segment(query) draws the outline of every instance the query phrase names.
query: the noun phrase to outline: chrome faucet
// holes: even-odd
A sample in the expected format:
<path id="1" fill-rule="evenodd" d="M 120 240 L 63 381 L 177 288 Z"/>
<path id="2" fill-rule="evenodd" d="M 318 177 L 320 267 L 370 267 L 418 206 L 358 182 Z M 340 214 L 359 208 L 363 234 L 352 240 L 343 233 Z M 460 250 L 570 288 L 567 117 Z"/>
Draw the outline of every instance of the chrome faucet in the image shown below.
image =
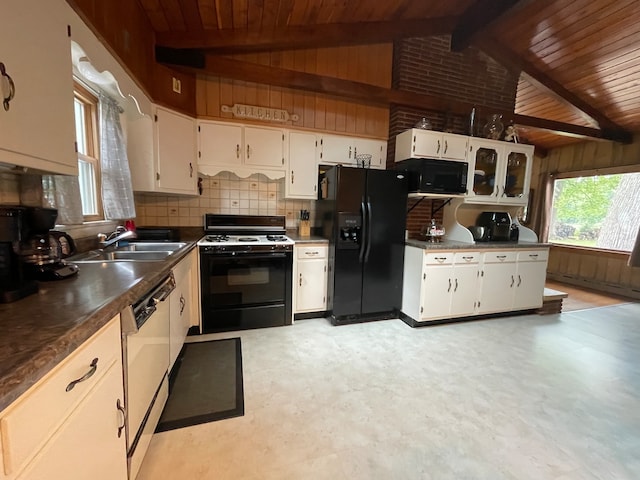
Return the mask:
<path id="1" fill-rule="evenodd" d="M 127 230 L 122 226 L 117 226 L 115 231 L 107 235 L 102 233 L 98 234 L 98 238 L 100 246 L 104 249 L 110 246 L 115 244 L 115 247 L 118 247 L 121 240 L 132 238 L 136 238 L 136 232 Z"/>

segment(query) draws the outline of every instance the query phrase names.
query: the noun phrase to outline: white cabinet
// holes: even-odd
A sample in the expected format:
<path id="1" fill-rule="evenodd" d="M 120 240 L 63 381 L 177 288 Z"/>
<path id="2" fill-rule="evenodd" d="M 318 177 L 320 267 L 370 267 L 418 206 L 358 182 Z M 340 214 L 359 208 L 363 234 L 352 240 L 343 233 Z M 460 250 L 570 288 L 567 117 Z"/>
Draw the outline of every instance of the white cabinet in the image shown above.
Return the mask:
<path id="1" fill-rule="evenodd" d="M 155 106 L 154 117 L 141 117 L 127 122 L 127 147 L 132 179 L 133 190 L 138 191 L 193 195 L 197 195 L 196 138 L 196 127 L 194 118 L 160 107 Z"/>
<path id="2" fill-rule="evenodd" d="M 534 146 L 485 139 L 471 138 L 469 148 L 469 163 L 468 194 L 464 201 L 473 203 L 519 205 L 525 205 L 528 200 Z"/>
<path id="3" fill-rule="evenodd" d="M 416 324 L 426 322 L 537 308 L 542 305 L 548 255 L 548 249 L 538 249 L 528 250 L 514 249 L 478 251 L 430 251 L 411 246 L 405 246 L 405 254 L 402 314 Z"/>
<path id="4" fill-rule="evenodd" d="M 201 172 L 212 175 L 224 170 L 229 170 L 243 177 L 249 176 L 253 173 L 265 173 L 271 178 L 280 178 L 284 175 L 287 132 L 282 128 L 263 127 L 212 121 L 198 121 L 198 167 Z"/>
<path id="5" fill-rule="evenodd" d="M 294 302 L 293 314 L 298 313 L 321 312 L 326 310 L 327 302 L 327 278 L 328 256 L 328 245 L 323 243 L 313 244 L 294 245 L 294 292 L 293 296 Z"/>
<path id="6" fill-rule="evenodd" d="M 181 350 L 192 322 L 192 309 L 197 308 L 193 303 L 193 290 L 195 287 L 193 283 L 192 269 L 193 263 L 193 256 L 197 255 L 196 250 L 192 250 L 173 270 L 176 287 L 170 295 L 170 357 L 169 370 L 170 372 Z"/>
<path id="7" fill-rule="evenodd" d="M 337 135 L 330 135 L 326 134 L 321 136 L 318 154 L 320 164 L 335 165 L 339 164 L 350 166 L 358 166 L 356 155 L 371 155 L 370 168 L 375 168 L 384 169 L 386 166 L 386 161 L 387 141 Z"/>
<path id="8" fill-rule="evenodd" d="M 543 303 L 544 291 L 544 287 L 546 279 L 548 256 L 548 249 L 540 250 L 524 251 L 518 252 L 517 259 L 517 267 L 515 288 L 513 306 L 514 310 L 537 308 L 541 307 Z"/>
<path id="9" fill-rule="evenodd" d="M 285 198 L 313 199 L 317 199 L 318 172 L 316 158 L 316 148 L 317 142 L 316 135 L 311 133 L 290 131 L 289 136 L 289 144 L 287 176 L 285 180 Z"/>
<path id="10" fill-rule="evenodd" d="M 14 92 L 13 98 L 7 103 L 8 109 L 0 107 L 0 163 L 25 167 L 49 173 L 78 175 L 77 158 L 74 145 L 75 140 L 73 100 L 73 87 L 70 40 L 65 16 L 68 6 L 60 0 L 41 2 L 18 0 L 2 1 L 2 27 L 0 31 L 0 60 L 8 77 L 0 76 L 0 91 L 3 100 Z"/>
<path id="11" fill-rule="evenodd" d="M 405 276 L 402 311 L 407 314 L 413 310 L 414 314 L 418 313 L 418 317 L 411 317 L 420 321 L 428 321 L 473 315 L 476 304 L 480 252 L 432 252 L 422 251 L 423 259 L 414 247 L 406 247 L 412 251 L 407 253 L 409 263 L 419 262 L 422 266 L 421 277 L 417 283 L 416 275 L 419 271 L 414 268 L 405 269 Z M 415 312 L 415 306 L 408 304 L 415 302 L 417 296 L 416 292 L 409 293 L 408 291 L 420 288 L 419 301 L 419 312 Z"/>
<path id="12" fill-rule="evenodd" d="M 119 315 L 105 326 L 0 414 L 0 427 L 2 431 L 2 455 L 5 478 L 16 479 L 40 479 L 59 478 L 83 480 L 89 478 L 95 479 L 126 480 L 127 472 L 125 421 L 120 328 Z"/>
<path id="13" fill-rule="evenodd" d="M 420 158 L 443 159 L 465 161 L 467 157 L 467 149 L 469 137 L 455 134 L 417 129 L 410 129 L 396 136 L 396 140 L 395 161 L 397 162 L 411 158 Z"/>

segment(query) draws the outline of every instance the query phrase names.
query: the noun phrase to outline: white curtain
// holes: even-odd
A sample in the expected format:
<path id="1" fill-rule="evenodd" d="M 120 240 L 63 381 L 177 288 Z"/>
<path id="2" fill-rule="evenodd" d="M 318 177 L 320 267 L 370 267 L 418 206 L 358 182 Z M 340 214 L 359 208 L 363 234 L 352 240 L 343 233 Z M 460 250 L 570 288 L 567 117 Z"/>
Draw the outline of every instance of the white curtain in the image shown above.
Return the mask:
<path id="1" fill-rule="evenodd" d="M 101 93 L 99 97 L 100 105 L 100 155 L 102 182 L 102 193 L 103 207 L 105 219 L 114 220 L 132 219 L 136 216 L 131 177 L 123 132 L 120 121 L 121 109 L 113 99 Z"/>
<path id="2" fill-rule="evenodd" d="M 83 224 L 83 215 L 78 176 L 52 175 L 42 175 L 42 202 L 43 206 L 58 209 L 58 215 L 55 223 L 64 225 Z"/>

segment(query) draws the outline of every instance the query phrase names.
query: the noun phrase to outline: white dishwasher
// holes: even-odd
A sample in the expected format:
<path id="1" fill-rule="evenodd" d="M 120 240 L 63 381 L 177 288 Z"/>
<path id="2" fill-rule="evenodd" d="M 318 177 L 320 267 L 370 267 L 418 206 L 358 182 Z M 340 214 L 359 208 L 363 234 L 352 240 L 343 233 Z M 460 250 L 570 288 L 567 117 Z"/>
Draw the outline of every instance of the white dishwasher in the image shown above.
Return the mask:
<path id="1" fill-rule="evenodd" d="M 125 370 L 125 398 L 127 414 L 127 437 L 129 472 L 129 478 L 133 480 L 136 476 L 168 396 L 168 380 L 167 376 L 170 356 L 170 308 L 168 299 L 175 286 L 174 276 L 169 275 L 137 302 L 122 312 L 123 351 Z"/>

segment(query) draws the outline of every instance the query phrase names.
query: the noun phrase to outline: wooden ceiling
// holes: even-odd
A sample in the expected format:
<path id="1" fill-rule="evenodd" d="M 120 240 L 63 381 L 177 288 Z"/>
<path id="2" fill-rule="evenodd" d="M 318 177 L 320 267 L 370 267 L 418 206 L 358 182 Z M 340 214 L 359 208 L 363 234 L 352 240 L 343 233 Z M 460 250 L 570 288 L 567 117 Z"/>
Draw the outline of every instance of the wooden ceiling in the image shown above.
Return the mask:
<path id="1" fill-rule="evenodd" d="M 138 0 L 156 34 L 156 45 L 164 50 L 201 54 L 206 57 L 235 53 L 392 42 L 398 38 L 450 34 L 452 50 L 460 51 L 471 45 L 481 50 L 508 69 L 520 75 L 520 79 L 513 118 L 529 141 L 546 150 L 590 137 L 629 141 L 640 129 L 640 2 L 633 0 L 390 0 L 381 1 L 361 0 Z M 233 66 L 228 61 L 229 75 L 233 76 Z M 388 95 L 391 102 L 399 96 Z"/>

